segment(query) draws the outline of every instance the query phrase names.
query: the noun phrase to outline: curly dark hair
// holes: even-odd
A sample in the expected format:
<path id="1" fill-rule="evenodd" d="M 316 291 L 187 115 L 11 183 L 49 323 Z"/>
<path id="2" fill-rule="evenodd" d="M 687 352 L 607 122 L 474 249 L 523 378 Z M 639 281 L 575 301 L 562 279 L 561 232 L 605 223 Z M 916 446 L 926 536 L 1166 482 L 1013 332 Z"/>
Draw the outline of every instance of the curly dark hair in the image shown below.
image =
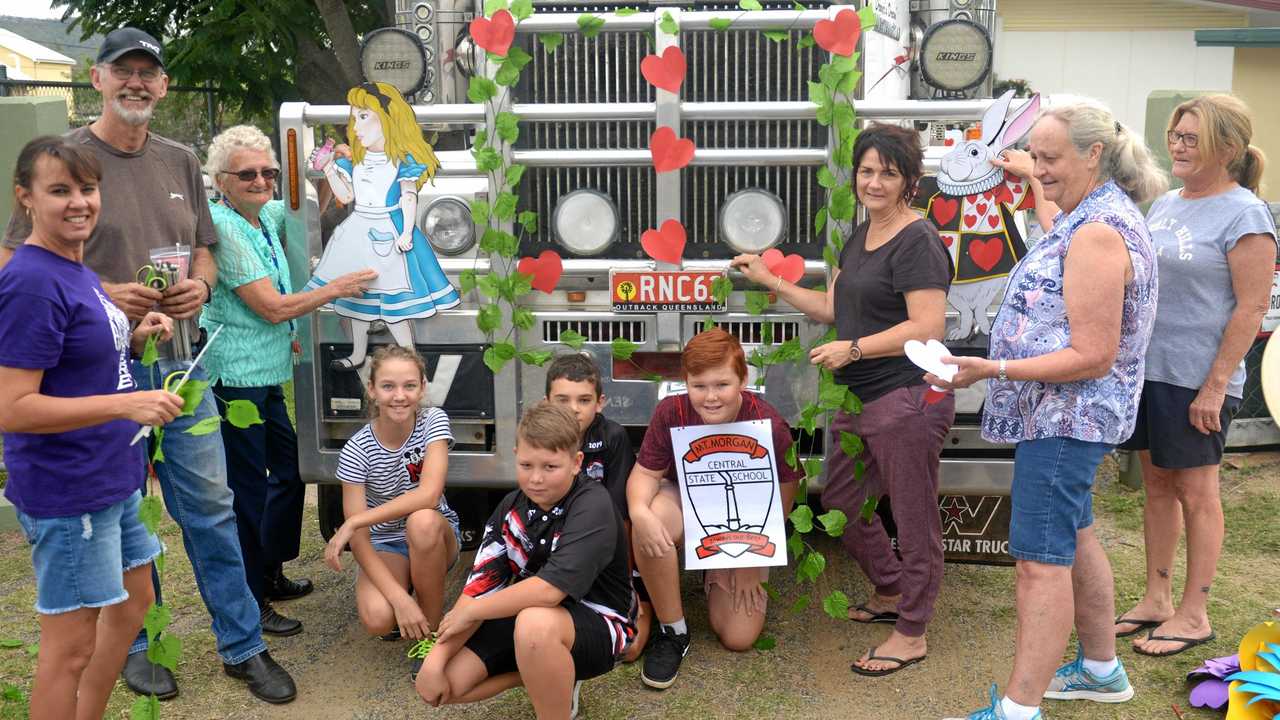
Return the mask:
<path id="1" fill-rule="evenodd" d="M 923 153 L 918 133 L 911 129 L 882 123 L 877 123 L 861 131 L 856 140 L 853 151 L 853 164 L 855 176 L 863 157 L 868 150 L 874 149 L 882 160 L 899 171 L 905 179 L 904 202 L 909 201 L 914 194 L 918 184 L 924 174 Z M 853 182 L 855 194 L 857 193 L 856 178 Z"/>

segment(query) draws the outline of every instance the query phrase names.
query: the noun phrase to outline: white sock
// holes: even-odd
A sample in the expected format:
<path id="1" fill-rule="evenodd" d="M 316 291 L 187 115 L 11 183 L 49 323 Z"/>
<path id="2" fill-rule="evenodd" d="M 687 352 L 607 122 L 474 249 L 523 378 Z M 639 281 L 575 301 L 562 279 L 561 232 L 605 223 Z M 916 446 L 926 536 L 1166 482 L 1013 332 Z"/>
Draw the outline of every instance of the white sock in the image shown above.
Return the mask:
<path id="1" fill-rule="evenodd" d="M 688 634 L 687 625 L 685 620 L 683 617 L 672 623 L 662 623 L 663 628 L 670 630 L 679 635 Z"/>
<path id="2" fill-rule="evenodd" d="M 1119 664 L 1118 658 L 1114 657 L 1109 660 L 1093 660 L 1086 658 L 1083 659 L 1082 664 L 1085 669 L 1096 678 L 1104 678 L 1113 673 Z"/>
<path id="3" fill-rule="evenodd" d="M 1016 703 L 1006 696 L 1001 699 L 1001 709 L 1006 720 L 1033 720 L 1039 710 L 1038 706 L 1034 707 L 1024 706 Z"/>

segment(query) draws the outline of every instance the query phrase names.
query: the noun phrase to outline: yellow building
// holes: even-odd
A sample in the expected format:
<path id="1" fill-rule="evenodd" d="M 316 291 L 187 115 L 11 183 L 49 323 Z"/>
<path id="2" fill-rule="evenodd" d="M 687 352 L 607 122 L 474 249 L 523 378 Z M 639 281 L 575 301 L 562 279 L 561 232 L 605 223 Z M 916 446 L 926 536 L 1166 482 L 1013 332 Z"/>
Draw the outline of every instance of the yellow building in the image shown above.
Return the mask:
<path id="1" fill-rule="evenodd" d="M 8 76 L 12 79 L 71 82 L 75 63 L 73 59 L 0 27 L 0 64 L 6 67 Z"/>

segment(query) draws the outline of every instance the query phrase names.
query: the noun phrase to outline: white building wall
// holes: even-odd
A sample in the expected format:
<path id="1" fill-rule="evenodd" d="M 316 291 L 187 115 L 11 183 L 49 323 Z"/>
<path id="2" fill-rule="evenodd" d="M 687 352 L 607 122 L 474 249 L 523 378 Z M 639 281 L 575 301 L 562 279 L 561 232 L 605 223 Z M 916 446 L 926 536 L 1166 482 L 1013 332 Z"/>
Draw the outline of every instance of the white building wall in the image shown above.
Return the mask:
<path id="1" fill-rule="evenodd" d="M 1141 134 L 1144 129 L 1147 96 L 1154 90 L 1232 90 L 1233 48 L 1196 47 L 1193 30 L 1049 31 L 1005 31 L 998 25 L 995 42 L 995 72 L 999 79 L 1026 79 L 1034 90 L 1046 94 L 1069 93 L 1093 97 L 1107 104 L 1122 122 Z"/>

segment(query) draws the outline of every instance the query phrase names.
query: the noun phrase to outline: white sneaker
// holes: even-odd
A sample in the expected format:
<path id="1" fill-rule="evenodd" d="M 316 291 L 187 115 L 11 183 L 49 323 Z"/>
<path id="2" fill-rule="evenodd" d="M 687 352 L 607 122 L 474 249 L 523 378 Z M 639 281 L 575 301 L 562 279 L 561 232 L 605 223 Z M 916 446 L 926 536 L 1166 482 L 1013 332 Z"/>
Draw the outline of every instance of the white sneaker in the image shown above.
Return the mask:
<path id="1" fill-rule="evenodd" d="M 576 681 L 573 688 L 570 712 L 570 720 L 578 720 L 579 715 L 580 691 L 582 685 L 582 681 Z"/>

